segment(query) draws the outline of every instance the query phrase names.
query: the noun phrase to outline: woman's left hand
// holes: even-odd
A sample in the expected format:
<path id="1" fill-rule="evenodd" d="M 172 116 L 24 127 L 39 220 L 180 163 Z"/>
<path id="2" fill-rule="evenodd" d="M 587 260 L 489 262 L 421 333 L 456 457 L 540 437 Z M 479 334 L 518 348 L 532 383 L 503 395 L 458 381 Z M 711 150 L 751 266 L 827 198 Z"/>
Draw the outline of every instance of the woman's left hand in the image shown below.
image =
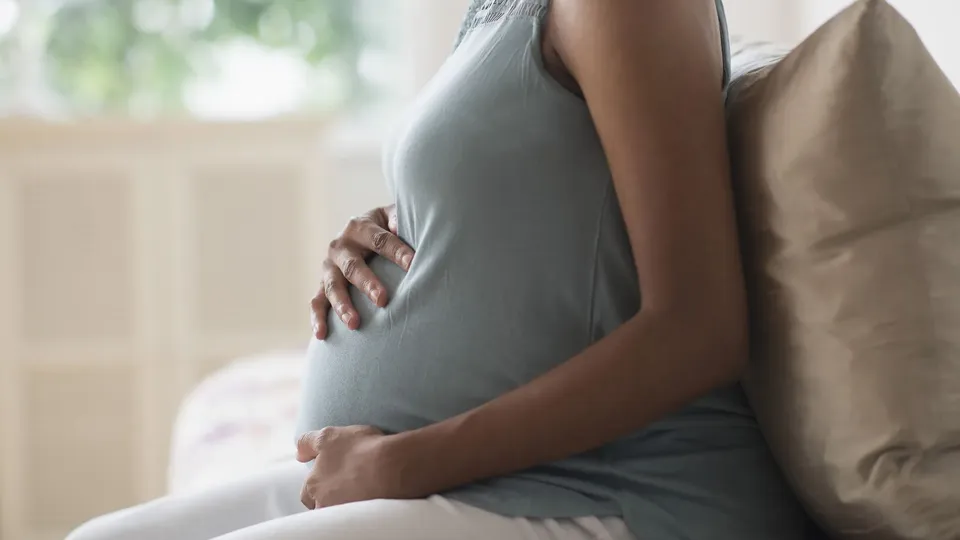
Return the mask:
<path id="1" fill-rule="evenodd" d="M 304 463 L 315 460 L 312 470 L 302 489 L 301 501 L 310 510 L 354 502 L 385 498 L 394 499 L 416 498 L 418 494 L 405 492 L 399 477 L 402 465 L 396 454 L 388 451 L 390 437 L 371 426 L 351 426 L 347 427 L 330 427 L 304 434 L 297 443 L 297 460 Z"/>

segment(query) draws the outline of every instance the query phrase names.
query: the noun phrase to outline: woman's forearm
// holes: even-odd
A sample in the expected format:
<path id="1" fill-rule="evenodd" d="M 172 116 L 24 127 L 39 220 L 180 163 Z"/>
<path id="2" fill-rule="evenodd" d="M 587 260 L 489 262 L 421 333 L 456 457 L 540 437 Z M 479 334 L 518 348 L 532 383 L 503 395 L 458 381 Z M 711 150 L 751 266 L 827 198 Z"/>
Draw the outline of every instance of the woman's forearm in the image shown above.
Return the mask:
<path id="1" fill-rule="evenodd" d="M 571 360 L 531 382 L 484 405 L 443 422 L 394 436 L 392 443 L 403 469 L 403 481 L 417 484 L 423 493 L 435 493 L 477 480 L 507 474 L 591 450 L 644 427 L 724 383 L 736 380 L 746 355 L 745 332 L 727 332 L 732 325 L 716 320 L 693 323 L 687 318 L 657 316 L 642 313 Z M 703 328 L 699 334 L 692 328 Z"/>

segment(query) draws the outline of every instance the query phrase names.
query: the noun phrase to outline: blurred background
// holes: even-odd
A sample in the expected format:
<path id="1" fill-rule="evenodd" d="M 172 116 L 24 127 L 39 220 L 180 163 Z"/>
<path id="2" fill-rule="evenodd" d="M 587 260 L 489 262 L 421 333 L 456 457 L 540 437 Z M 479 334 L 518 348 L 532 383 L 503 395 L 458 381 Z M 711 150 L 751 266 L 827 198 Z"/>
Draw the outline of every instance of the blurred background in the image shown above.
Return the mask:
<path id="1" fill-rule="evenodd" d="M 295 407 L 300 354 L 309 337 L 308 302 L 315 292 L 325 245 L 349 217 L 390 200 L 380 177 L 380 145 L 404 107 L 448 54 L 467 0 L 0 0 L 0 540 L 53 540 L 94 515 L 168 493 L 189 491 L 292 454 L 290 418 Z M 732 31 L 743 38 L 795 44 L 848 2 L 840 0 L 726 0 Z M 956 84 L 960 79 L 960 3 L 955 0 L 895 0 Z"/>

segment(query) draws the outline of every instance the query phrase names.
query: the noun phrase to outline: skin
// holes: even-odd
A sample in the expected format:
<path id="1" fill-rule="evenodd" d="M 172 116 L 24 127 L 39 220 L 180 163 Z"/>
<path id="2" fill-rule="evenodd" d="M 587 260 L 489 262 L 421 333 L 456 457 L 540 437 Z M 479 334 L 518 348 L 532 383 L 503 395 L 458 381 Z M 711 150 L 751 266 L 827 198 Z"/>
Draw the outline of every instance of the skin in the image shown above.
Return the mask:
<path id="1" fill-rule="evenodd" d="M 507 474 L 590 450 L 639 430 L 719 386 L 737 380 L 747 357 L 747 310 L 731 192 L 720 84 L 723 70 L 714 0 L 659 1 L 655 0 L 554 0 L 544 36 L 544 56 L 554 77 L 585 100 L 605 149 L 643 290 L 644 304 L 638 314 L 612 333 L 563 364 L 531 382 L 466 413 L 421 429 L 387 436 L 370 427 L 329 428 L 305 434 L 298 444 L 298 458 L 304 462 L 316 459 L 313 473 L 304 486 L 302 500 L 309 509 L 379 498 L 420 498 L 477 480 Z"/>
<path id="2" fill-rule="evenodd" d="M 366 263 L 368 257 L 375 255 L 387 258 L 405 270 L 409 269 L 415 251 L 398 237 L 396 205 L 373 209 L 362 216 L 352 218 L 340 235 L 329 244 L 328 255 L 323 264 L 323 285 L 311 302 L 313 333 L 317 339 L 324 340 L 327 334 L 328 313 L 332 307 L 342 322 L 352 330 L 359 329 L 360 319 L 348 292 L 348 286 L 352 285 L 365 293 L 376 306 L 385 307 L 388 301 L 387 291 Z"/>

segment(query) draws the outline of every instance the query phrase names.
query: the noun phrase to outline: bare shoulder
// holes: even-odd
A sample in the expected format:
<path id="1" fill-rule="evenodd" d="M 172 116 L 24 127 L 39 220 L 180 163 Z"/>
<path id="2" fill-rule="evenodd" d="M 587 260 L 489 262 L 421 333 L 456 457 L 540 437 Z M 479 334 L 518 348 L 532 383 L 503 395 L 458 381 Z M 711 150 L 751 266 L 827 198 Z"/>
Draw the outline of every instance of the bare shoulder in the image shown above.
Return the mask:
<path id="1" fill-rule="evenodd" d="M 576 93 L 580 93 L 576 65 L 578 58 L 589 57 L 601 33 L 624 44 L 627 54 L 636 44 L 659 45 L 651 53 L 680 48 L 688 52 L 695 51 L 712 60 L 713 66 L 722 77 L 724 59 L 721 46 L 721 34 L 716 0 L 685 0 L 681 2 L 665 2 L 661 0 L 551 0 L 550 7 L 544 26 L 542 47 L 546 67 L 555 78 Z"/>
<path id="2" fill-rule="evenodd" d="M 723 56 L 716 0 L 552 0 L 547 24 L 550 47 L 580 89 L 604 149 L 637 266 L 639 282 L 644 284 L 644 304 L 655 311 L 692 313 L 708 303 L 716 316 L 737 321 L 722 332 L 740 336 L 743 293 L 729 173 L 725 119 L 722 96 Z"/>

